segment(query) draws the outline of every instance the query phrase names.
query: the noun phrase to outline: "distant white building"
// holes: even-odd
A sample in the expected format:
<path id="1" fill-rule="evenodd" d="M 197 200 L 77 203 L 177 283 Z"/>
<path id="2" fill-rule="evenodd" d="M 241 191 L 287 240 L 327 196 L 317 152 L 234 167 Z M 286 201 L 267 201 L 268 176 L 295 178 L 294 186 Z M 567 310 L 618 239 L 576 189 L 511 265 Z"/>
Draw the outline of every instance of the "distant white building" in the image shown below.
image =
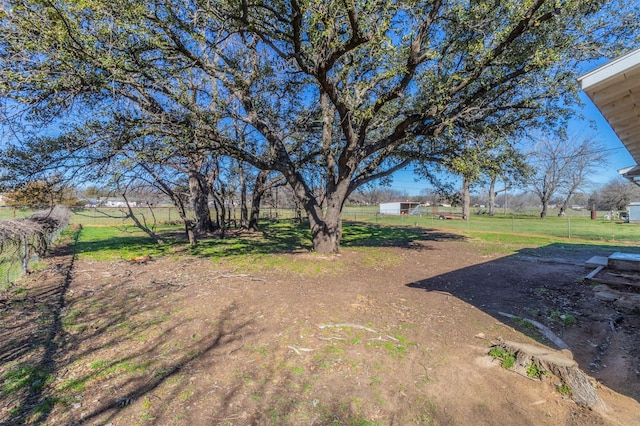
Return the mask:
<path id="1" fill-rule="evenodd" d="M 127 206 L 127 202 L 126 202 L 121 198 L 109 197 L 100 201 L 100 204 L 105 207 L 122 208 L 128 207 Z M 129 201 L 129 205 L 132 207 L 137 207 L 138 203 L 134 201 Z"/>
<path id="2" fill-rule="evenodd" d="M 381 203 L 379 206 L 379 213 L 382 215 L 395 215 L 410 214 L 411 210 L 415 209 L 415 208 L 420 206 L 420 203 L 416 202 L 392 202 L 390 203 Z"/>

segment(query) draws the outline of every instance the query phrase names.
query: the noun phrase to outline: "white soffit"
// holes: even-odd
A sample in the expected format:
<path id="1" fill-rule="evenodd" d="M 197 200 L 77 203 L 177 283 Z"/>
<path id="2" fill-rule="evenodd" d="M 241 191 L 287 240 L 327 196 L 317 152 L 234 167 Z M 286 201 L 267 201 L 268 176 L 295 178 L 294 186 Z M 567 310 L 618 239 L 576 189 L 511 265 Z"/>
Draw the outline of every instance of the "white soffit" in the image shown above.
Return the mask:
<path id="1" fill-rule="evenodd" d="M 579 78 L 581 87 L 600 111 L 629 152 L 638 165 L 640 162 L 640 48 L 621 57 L 611 61 L 588 73 Z"/>

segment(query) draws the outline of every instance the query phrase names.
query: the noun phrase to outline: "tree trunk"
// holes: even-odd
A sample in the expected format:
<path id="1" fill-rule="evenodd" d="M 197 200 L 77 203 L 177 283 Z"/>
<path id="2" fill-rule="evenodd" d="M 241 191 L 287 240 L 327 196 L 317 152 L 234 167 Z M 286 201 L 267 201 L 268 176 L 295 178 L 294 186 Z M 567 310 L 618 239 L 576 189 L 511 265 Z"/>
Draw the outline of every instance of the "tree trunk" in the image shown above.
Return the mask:
<path id="1" fill-rule="evenodd" d="M 241 162 L 239 168 L 240 190 L 240 228 L 245 229 L 249 229 L 249 220 L 247 202 L 247 188 L 244 173 L 244 169 Z"/>
<path id="2" fill-rule="evenodd" d="M 323 209 L 317 202 L 315 198 L 308 198 L 308 200 L 312 200 L 315 204 L 306 206 L 307 215 L 309 219 L 313 245 L 313 250 L 322 254 L 332 254 L 339 253 L 340 245 L 342 234 L 342 220 L 341 216 L 342 208 L 347 196 L 347 192 L 346 188 L 349 183 L 345 181 L 335 187 L 332 192 L 325 197 L 327 207 Z"/>
<path id="3" fill-rule="evenodd" d="M 470 210 L 470 181 L 463 177 L 462 192 L 463 199 L 462 212 L 463 217 L 465 220 L 469 218 Z"/>
<path id="4" fill-rule="evenodd" d="M 560 208 L 560 211 L 558 216 L 564 216 L 566 211 L 567 205 L 568 205 L 570 201 L 572 196 L 573 196 L 573 192 L 571 191 L 569 191 Z"/>
<path id="5" fill-rule="evenodd" d="M 312 236 L 313 250 L 318 253 L 325 254 L 332 254 L 339 253 L 341 237 L 342 237 L 342 223 L 340 209 L 327 209 L 324 218 L 318 220 L 317 215 L 313 214 L 308 214 Z"/>
<path id="6" fill-rule="evenodd" d="M 221 240 L 225 238 L 226 228 L 226 220 L 227 214 L 226 207 L 224 201 L 224 189 L 219 192 L 214 192 L 211 194 L 214 199 L 214 203 L 216 207 L 216 215 L 219 227 L 220 236 Z"/>
<path id="7" fill-rule="evenodd" d="M 495 186 L 497 178 L 496 177 L 492 177 L 490 182 L 489 193 L 489 215 L 494 217 L 495 213 L 495 201 L 496 197 Z"/>
<path id="8" fill-rule="evenodd" d="M 265 186 L 269 173 L 269 171 L 261 170 L 256 177 L 256 181 L 254 187 L 252 199 L 251 212 L 249 221 L 248 225 L 248 229 L 252 231 L 259 231 L 258 224 L 260 212 L 260 206 L 262 198 L 267 188 Z"/>
<path id="9" fill-rule="evenodd" d="M 213 229 L 208 201 L 209 201 L 209 191 L 204 177 L 197 170 L 190 170 L 188 176 L 189 187 L 191 204 L 194 210 L 194 214 L 196 219 L 195 225 L 193 229 L 197 235 L 206 235 L 206 233 Z"/>
<path id="10" fill-rule="evenodd" d="M 548 200 L 542 200 L 542 210 L 540 214 L 540 218 L 543 219 L 545 219 L 547 215 L 548 207 Z"/>
<path id="11" fill-rule="evenodd" d="M 144 224 L 141 223 L 133 211 L 124 192 L 122 195 L 127 207 L 128 211 L 128 217 L 132 219 L 135 225 L 144 232 L 151 238 L 156 241 L 156 243 L 160 245 L 164 244 L 163 240 L 148 227 Z"/>

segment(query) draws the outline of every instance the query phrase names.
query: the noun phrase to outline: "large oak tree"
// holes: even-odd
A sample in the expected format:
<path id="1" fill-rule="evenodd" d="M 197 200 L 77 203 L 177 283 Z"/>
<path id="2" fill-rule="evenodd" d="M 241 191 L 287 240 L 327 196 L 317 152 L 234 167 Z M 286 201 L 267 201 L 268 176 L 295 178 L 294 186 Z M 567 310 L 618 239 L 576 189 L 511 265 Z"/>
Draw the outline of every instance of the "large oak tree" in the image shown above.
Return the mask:
<path id="1" fill-rule="evenodd" d="M 8 106 L 28 111 L 32 120 L 64 119 L 65 114 L 91 111 L 107 121 L 117 115 L 157 123 L 165 117 L 178 117 L 199 140 L 208 140 L 210 150 L 283 175 L 308 215 L 315 251 L 338 252 L 341 235 L 341 211 L 347 196 L 360 186 L 391 174 L 413 161 L 440 163 L 452 149 L 441 136 L 459 127 L 497 127 L 511 134 L 535 126 L 554 125 L 567 116 L 576 99 L 575 66 L 582 60 L 602 56 L 602 42 L 615 47 L 618 39 L 634 35 L 627 16 L 631 4 L 592 0 L 426 1 L 290 0 L 271 1 L 225 0 L 221 1 L 177 0 L 134 1 L 118 0 L 55 1 L 11 0 L 4 2 L 0 30 L 0 93 Z M 240 145 L 229 130 L 234 119 L 250 125 L 255 132 Z M 318 171 L 323 181 L 321 194 L 317 189 Z"/>

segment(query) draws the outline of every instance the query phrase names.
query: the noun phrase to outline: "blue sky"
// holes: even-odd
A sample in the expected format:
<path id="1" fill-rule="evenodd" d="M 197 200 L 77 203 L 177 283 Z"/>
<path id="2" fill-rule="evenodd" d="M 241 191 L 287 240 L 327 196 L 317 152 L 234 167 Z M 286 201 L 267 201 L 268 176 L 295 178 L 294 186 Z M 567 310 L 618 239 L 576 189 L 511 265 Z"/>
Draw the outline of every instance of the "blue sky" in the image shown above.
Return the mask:
<path id="1" fill-rule="evenodd" d="M 599 186 L 618 176 L 618 170 L 636 164 L 629 153 L 613 131 L 600 112 L 584 92 L 579 93 L 584 106 L 576 109 L 577 115 L 583 115 L 581 119 L 577 118 L 571 121 L 567 132 L 569 135 L 578 134 L 583 137 L 591 136 L 601 144 L 608 154 L 608 163 L 596 168 L 590 179 L 594 186 Z M 412 172 L 412 166 L 405 170 L 395 173 L 393 177 L 392 188 L 406 192 L 410 195 L 419 195 L 422 190 L 430 186 L 426 181 L 415 181 L 415 176 Z"/>

